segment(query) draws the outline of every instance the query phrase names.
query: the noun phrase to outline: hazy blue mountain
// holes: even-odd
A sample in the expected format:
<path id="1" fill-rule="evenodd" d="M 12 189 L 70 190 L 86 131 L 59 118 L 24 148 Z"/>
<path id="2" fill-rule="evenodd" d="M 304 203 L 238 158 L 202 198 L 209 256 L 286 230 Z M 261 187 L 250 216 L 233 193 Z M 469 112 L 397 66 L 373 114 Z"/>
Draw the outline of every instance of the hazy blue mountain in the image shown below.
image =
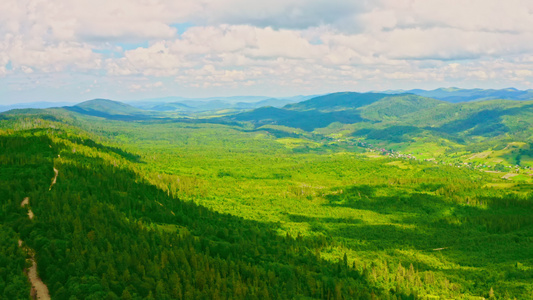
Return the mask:
<path id="1" fill-rule="evenodd" d="M 350 124 L 365 121 L 374 122 L 389 118 L 397 118 L 403 115 L 440 105 L 445 102 L 410 94 L 394 95 L 374 93 L 341 92 L 320 96 L 294 104 L 288 104 L 282 108 L 266 107 L 228 117 L 237 121 L 248 121 L 260 126 L 268 124 L 281 125 L 302 129 L 308 131 L 325 127 L 334 122 L 345 124 Z"/>
<path id="2" fill-rule="evenodd" d="M 179 102 L 176 102 L 172 103 L 164 103 L 156 105 L 152 107 L 150 107 L 150 110 L 157 111 L 190 111 L 194 109 L 194 108 L 185 104 Z"/>
<path id="3" fill-rule="evenodd" d="M 147 119 L 153 117 L 155 114 L 132 106 L 121 102 L 104 99 L 94 99 L 83 102 L 74 106 L 66 106 L 65 109 L 83 114 L 102 117 L 110 119 L 132 120 L 135 119 Z"/>
<path id="4" fill-rule="evenodd" d="M 6 111 L 14 109 L 35 108 L 39 109 L 55 107 L 59 107 L 64 106 L 73 105 L 76 103 L 64 102 L 31 102 L 29 103 L 22 103 L 6 105 L 0 105 L 0 112 Z"/>
<path id="5" fill-rule="evenodd" d="M 285 98 L 271 98 L 263 100 L 256 102 L 240 102 L 235 104 L 233 108 L 251 109 L 269 106 L 273 107 L 277 107 L 279 108 L 285 106 L 285 105 L 297 102 L 293 99 Z"/>
<path id="6" fill-rule="evenodd" d="M 287 104 L 294 103 L 312 98 L 314 96 L 298 96 L 283 98 L 270 98 L 259 96 L 239 96 L 237 97 L 203 98 L 193 99 L 189 98 L 169 97 L 164 99 L 174 99 L 179 98 L 179 101 L 169 102 L 152 102 L 148 101 L 138 102 L 128 102 L 133 106 L 147 110 L 164 111 L 197 112 L 202 112 L 229 109 L 243 110 L 252 109 L 268 106 L 277 107 L 282 107 Z"/>
<path id="7" fill-rule="evenodd" d="M 406 90 L 392 90 L 384 91 L 383 93 L 393 94 L 410 93 L 426 97 L 429 97 L 453 103 L 496 99 L 519 100 L 533 100 L 533 89 L 525 90 L 519 90 L 514 88 L 500 89 L 464 89 L 452 87 L 453 88 L 440 88 L 433 90 L 424 90 L 420 89 Z"/>
<path id="8" fill-rule="evenodd" d="M 270 98 L 266 96 L 244 96 L 222 97 L 204 97 L 196 98 L 188 97 L 172 96 L 167 97 L 151 98 L 137 100 L 125 101 L 123 102 L 133 106 L 144 109 L 148 109 L 153 106 L 168 103 L 181 103 L 186 104 L 192 107 L 196 107 L 195 103 L 214 101 L 216 100 L 225 102 L 229 103 L 248 102 L 255 102 Z"/>

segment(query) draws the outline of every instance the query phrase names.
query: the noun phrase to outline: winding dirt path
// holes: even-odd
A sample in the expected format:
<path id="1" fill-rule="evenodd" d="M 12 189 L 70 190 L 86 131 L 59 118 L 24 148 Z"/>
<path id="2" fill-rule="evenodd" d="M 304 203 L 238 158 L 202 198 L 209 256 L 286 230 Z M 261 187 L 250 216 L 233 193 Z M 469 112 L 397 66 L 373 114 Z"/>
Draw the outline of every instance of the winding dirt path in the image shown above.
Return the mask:
<path id="1" fill-rule="evenodd" d="M 52 182 L 49 189 L 50 191 L 52 187 L 54 187 L 52 186 L 56 184 L 56 182 L 58 175 L 58 171 L 54 166 L 53 170 L 55 174 L 55 175 L 52 180 Z"/>
<path id="2" fill-rule="evenodd" d="M 28 247 L 22 247 L 31 258 L 30 259 L 32 266 L 25 270 L 25 271 L 30 281 L 32 286 L 30 294 L 31 299 L 35 299 L 50 300 L 51 298 L 47 287 L 38 275 L 37 270 L 37 264 L 35 260 L 35 255 L 34 250 Z M 19 240 L 19 245 L 23 243 Z"/>
<path id="3" fill-rule="evenodd" d="M 29 205 L 29 197 L 25 197 L 21 203 L 21 207 L 23 207 L 27 205 Z M 28 213 L 27 213 L 30 220 L 33 219 L 34 215 L 34 214 L 30 208 L 28 208 Z"/>
<path id="4" fill-rule="evenodd" d="M 31 266 L 24 271 L 26 274 L 32 286 L 30 294 L 30 298 L 36 300 L 36 299 L 43 300 L 50 300 L 51 298 L 47 287 L 38 275 L 37 270 L 37 264 L 35 258 L 35 251 L 27 246 L 25 245 L 23 241 L 19 239 L 18 244 L 26 253 L 30 257 L 29 259 L 31 262 Z M 29 197 L 25 197 L 21 203 L 21 207 L 28 206 L 28 216 L 31 221 L 34 216 L 33 212 L 29 207 Z M 58 174 L 58 171 L 55 167 L 53 168 L 55 175 L 52 180 L 49 190 L 50 190 L 56 182 Z"/>
<path id="5" fill-rule="evenodd" d="M 24 270 L 32 286 L 30 294 L 31 299 L 35 299 L 50 300 L 49 292 L 47 287 L 38 275 L 37 270 L 37 264 L 35 260 L 35 251 L 32 249 L 24 245 L 23 241 L 19 239 L 18 244 L 26 253 L 30 257 L 31 265 L 30 267 Z M 29 197 L 25 197 L 21 203 L 21 206 L 25 206 L 29 205 Z M 30 208 L 28 211 L 28 215 L 30 219 L 33 219 L 33 213 Z"/>

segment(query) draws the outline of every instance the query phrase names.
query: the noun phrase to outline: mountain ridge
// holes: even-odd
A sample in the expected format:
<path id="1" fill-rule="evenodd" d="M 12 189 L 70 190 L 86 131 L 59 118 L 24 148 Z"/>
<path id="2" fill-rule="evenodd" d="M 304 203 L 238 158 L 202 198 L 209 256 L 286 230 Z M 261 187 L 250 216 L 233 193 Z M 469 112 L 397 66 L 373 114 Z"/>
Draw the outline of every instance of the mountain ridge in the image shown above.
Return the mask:
<path id="1" fill-rule="evenodd" d="M 406 93 L 411 93 L 454 103 L 487 100 L 505 99 L 510 100 L 533 100 L 533 89 L 523 90 L 519 90 L 515 88 L 493 89 L 483 89 L 477 88 L 469 89 L 465 89 L 454 87 L 448 88 L 439 88 L 432 90 L 417 89 L 407 90 L 389 90 L 384 92 L 387 93 L 393 94 Z"/>
<path id="2" fill-rule="evenodd" d="M 91 99 L 72 106 L 64 106 L 65 109 L 79 113 L 88 115 L 113 119 L 131 120 L 136 119 L 147 119 L 154 116 L 154 113 L 149 112 L 122 102 L 106 99 Z"/>

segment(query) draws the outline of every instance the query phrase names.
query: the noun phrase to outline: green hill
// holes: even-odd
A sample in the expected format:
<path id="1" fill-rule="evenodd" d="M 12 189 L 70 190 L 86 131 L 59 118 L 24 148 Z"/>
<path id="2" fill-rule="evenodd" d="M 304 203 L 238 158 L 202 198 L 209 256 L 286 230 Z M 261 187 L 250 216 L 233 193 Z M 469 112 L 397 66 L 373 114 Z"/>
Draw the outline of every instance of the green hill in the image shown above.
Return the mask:
<path id="1" fill-rule="evenodd" d="M 498 100 L 452 103 L 410 94 L 393 95 L 370 93 L 365 94 L 355 93 L 335 93 L 318 97 L 295 104 L 291 104 L 279 109 L 275 108 L 263 108 L 227 117 L 231 120 L 248 123 L 258 128 L 265 125 L 282 126 L 304 130 L 322 138 L 353 140 L 363 140 L 382 148 L 411 153 L 420 157 L 430 159 L 438 158 L 455 163 L 473 163 L 469 158 L 491 149 L 502 149 L 514 143 L 525 143 L 521 151 L 528 153 L 527 144 L 533 142 L 533 101 Z M 490 162 L 490 168 L 501 168 L 502 164 L 509 168 L 519 162 L 525 167 L 533 167 L 533 157 L 515 153 L 495 151 L 485 162 Z"/>
<path id="2" fill-rule="evenodd" d="M 404 90 L 396 91 L 389 91 L 389 93 L 412 93 L 418 95 L 437 99 L 453 103 L 476 101 L 501 99 L 516 100 L 533 100 L 533 90 L 518 90 L 514 88 L 498 89 L 472 89 L 450 88 L 441 88 L 433 90 L 427 90 L 417 89 L 405 91 Z"/>
<path id="3" fill-rule="evenodd" d="M 384 98 L 391 96 L 386 94 L 370 93 L 342 92 L 338 93 L 334 93 L 316 97 L 311 99 L 294 104 L 285 105 L 284 109 L 304 111 L 302 110 L 313 110 L 328 111 L 349 109 L 353 109 L 365 106 Z"/>
<path id="4" fill-rule="evenodd" d="M 308 110 L 302 111 L 276 108 L 272 107 L 265 107 L 238 114 L 230 117 L 232 119 L 238 121 L 248 121 L 253 123 L 257 126 L 270 125 L 279 125 L 298 128 L 308 131 L 312 131 L 317 128 L 325 127 L 334 122 L 351 123 L 358 122 L 362 120 L 357 112 L 354 113 L 349 111 L 323 112 L 312 110 Z"/>
<path id="5" fill-rule="evenodd" d="M 326 127 L 333 123 L 350 124 L 361 122 L 379 122 L 400 117 L 407 114 L 447 104 L 441 101 L 409 94 L 395 95 L 368 93 L 364 94 L 348 92 L 324 95 L 294 104 L 287 105 L 282 108 L 266 107 L 235 115 L 229 118 L 239 121 L 248 121 L 260 126 L 267 124 L 282 125 L 312 131 L 316 129 Z"/>
<path id="6" fill-rule="evenodd" d="M 360 108 L 362 117 L 369 120 L 378 121 L 396 120 L 406 115 L 413 114 L 417 114 L 428 109 L 433 108 L 437 110 L 450 105 L 447 103 L 442 101 L 410 94 L 404 94 L 406 95 L 391 96 L 383 98 L 366 106 Z"/>
<path id="7" fill-rule="evenodd" d="M 104 99 L 95 99 L 93 100 L 86 101 L 71 107 L 64 107 L 65 109 L 87 115 L 96 116 L 111 119 L 129 120 L 142 119 L 148 119 L 156 115 L 154 112 L 149 112 L 132 106 L 121 102 Z"/>

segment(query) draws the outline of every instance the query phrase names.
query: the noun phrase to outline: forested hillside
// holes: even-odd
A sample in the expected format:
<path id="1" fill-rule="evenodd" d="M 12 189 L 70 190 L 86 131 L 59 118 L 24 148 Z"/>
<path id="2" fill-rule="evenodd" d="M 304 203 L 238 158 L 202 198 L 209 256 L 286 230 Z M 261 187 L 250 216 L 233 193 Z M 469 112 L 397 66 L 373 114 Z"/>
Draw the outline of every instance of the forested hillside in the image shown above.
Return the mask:
<path id="1" fill-rule="evenodd" d="M 34 251 L 39 274 L 54 299 L 410 299 L 475 299 L 484 298 L 529 299 L 533 293 L 533 193 L 527 169 L 500 172 L 444 161 L 419 159 L 367 143 L 372 140 L 393 147 L 427 146 L 426 151 L 441 151 L 432 143 L 439 138 L 464 151 L 473 146 L 482 148 L 467 151 L 501 151 L 500 156 L 518 153 L 526 165 L 531 153 L 515 139 L 523 136 L 526 142 L 531 113 L 526 102 L 479 102 L 460 107 L 412 95 L 392 96 L 367 96 L 365 104 L 354 109 L 342 107 L 356 100 L 336 100 L 336 107 L 321 107 L 316 99 L 304 106 L 280 109 L 288 114 L 317 114 L 317 119 L 302 119 L 304 127 L 281 122 L 276 108 L 265 108 L 247 113 L 271 113 L 270 121 L 221 120 L 137 119 L 128 121 L 92 116 L 64 109 L 10 111 L 0 115 L 1 258 L 0 295 L 7 299 L 28 298 L 31 288 L 24 274 L 26 253 L 17 245 L 19 239 Z M 371 121 L 356 123 L 317 124 L 323 114 L 338 117 L 341 112 Z M 501 124 L 508 127 L 502 136 L 489 124 Z M 427 124 L 429 111 L 434 111 L 433 126 Z M 474 160 L 487 164 L 491 158 L 478 156 Z M 51 185 L 55 169 L 59 170 L 56 183 Z M 479 134 L 480 127 L 497 134 Z M 453 155 L 443 152 L 442 157 L 454 161 Z M 29 197 L 29 206 L 20 207 L 25 197 Z M 28 219 L 28 208 L 34 213 L 33 219 Z M 489 147 L 497 142 L 501 150 Z"/>
<path id="2" fill-rule="evenodd" d="M 49 288 L 53 299 L 125 299 L 150 298 L 155 299 L 228 298 L 292 298 L 299 294 L 315 298 L 381 295 L 387 293 L 370 284 L 360 272 L 343 264 L 325 261 L 309 249 L 326 245 L 326 239 L 308 239 L 277 235 L 275 226 L 215 212 L 191 202 L 185 202 L 151 184 L 138 173 L 143 172 L 129 162 L 131 155 L 96 143 L 76 129 L 74 133 L 58 124 L 37 119 L 19 121 L 33 129 L 2 132 L 0 143 L 3 181 L 2 226 L 6 228 L 2 237 L 5 261 L 12 260 L 5 270 L 16 275 L 3 277 L 1 292 L 7 297 L 26 298 L 29 293 L 28 286 L 22 278 L 23 256 L 17 245 L 13 230 L 36 251 L 40 275 Z M 35 214 L 34 220 L 28 220 L 20 203 L 25 196 L 30 198 L 31 208 Z M 58 182 L 49 189 L 53 166 L 59 170 Z"/>
<path id="3" fill-rule="evenodd" d="M 67 106 L 66 109 L 83 114 L 111 119 L 126 120 L 139 120 L 152 118 L 157 116 L 156 112 L 151 112 L 136 108 L 127 104 L 121 103 L 121 102 L 103 99 L 96 99 L 92 100 L 86 101 L 74 106 Z"/>
<path id="4" fill-rule="evenodd" d="M 533 168 L 533 158 L 530 154 L 530 145 L 533 141 L 533 101 L 495 100 L 458 103 L 454 104 L 412 94 L 402 94 L 394 95 L 374 93 L 345 93 L 329 94 L 280 108 L 262 108 L 226 117 L 225 119 L 248 122 L 256 127 L 278 125 L 306 131 L 324 138 L 351 143 L 364 142 L 371 145 L 376 149 L 384 149 L 412 155 L 420 158 L 436 160 L 455 164 L 486 165 L 492 171 L 516 166 L 528 168 Z"/>
<path id="5" fill-rule="evenodd" d="M 424 90 L 420 89 L 392 91 L 387 91 L 387 93 L 395 94 L 410 93 L 418 95 L 437 99 L 453 103 L 486 100 L 504 99 L 515 100 L 529 100 L 533 99 L 533 90 L 519 90 L 514 88 L 498 89 L 469 89 L 455 88 L 440 88 L 433 90 Z"/>

